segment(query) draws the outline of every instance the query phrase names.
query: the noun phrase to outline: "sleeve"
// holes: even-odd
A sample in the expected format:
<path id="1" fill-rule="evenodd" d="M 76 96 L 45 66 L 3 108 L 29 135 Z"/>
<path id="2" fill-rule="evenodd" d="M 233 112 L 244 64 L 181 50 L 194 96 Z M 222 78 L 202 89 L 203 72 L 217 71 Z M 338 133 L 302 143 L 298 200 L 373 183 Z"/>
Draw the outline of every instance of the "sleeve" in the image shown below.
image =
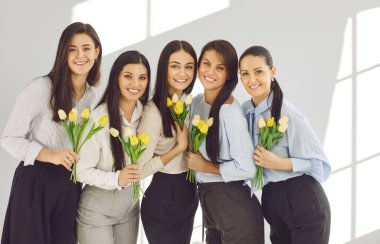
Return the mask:
<path id="1" fill-rule="evenodd" d="M 43 92 L 47 89 L 41 83 L 35 80 L 24 89 L 18 96 L 14 107 L 10 117 L 1 138 L 1 144 L 3 148 L 13 156 L 20 160 L 24 160 L 24 165 L 33 165 L 36 158 L 43 146 L 36 142 L 27 139 L 31 129 L 31 125 L 35 117 L 42 112 L 48 94 Z"/>
<path id="2" fill-rule="evenodd" d="M 222 123 L 226 133 L 229 145 L 229 151 L 231 159 L 233 160 L 225 161 L 220 165 L 220 172 L 224 182 L 243 180 L 249 179 L 253 177 L 255 173 L 256 169 L 252 157 L 254 150 L 252 142 L 248 132 L 247 124 L 246 120 L 243 115 L 242 111 L 237 109 L 230 109 L 226 115 L 222 116 L 221 124 Z"/>
<path id="3" fill-rule="evenodd" d="M 310 175 L 320 182 L 324 182 L 329 176 L 331 172 L 331 167 L 319 141 L 306 117 L 299 113 L 295 113 L 289 118 L 287 134 L 288 136 L 289 153 L 293 166 L 293 172 L 301 172 Z"/>
<path id="4" fill-rule="evenodd" d="M 102 159 L 101 156 L 103 150 L 109 150 L 109 148 L 103 147 L 102 142 L 109 139 L 108 125 L 96 134 L 91 137 L 82 147 L 79 153 L 80 160 L 77 163 L 77 179 L 81 182 L 89 185 L 101 187 L 112 187 L 119 190 L 123 189 L 118 185 L 118 181 L 120 170 L 115 172 L 111 171 L 108 172 L 97 168 L 97 167 L 101 162 Z M 94 120 L 92 121 L 90 120 L 86 129 L 88 130 L 83 135 L 87 135 L 88 131 L 92 124 Z M 113 162 L 102 162 L 105 164 L 113 165 Z"/>
<path id="5" fill-rule="evenodd" d="M 144 132 L 149 135 L 151 139 L 144 152 L 138 160 L 138 164 L 140 173 L 141 180 L 153 174 L 163 168 L 164 166 L 159 155 L 155 156 L 155 149 L 159 142 L 159 138 L 162 131 L 162 120 L 158 110 L 156 109 L 154 104 L 148 104 L 144 109 L 141 118 L 140 123 L 137 130 L 138 134 Z"/>

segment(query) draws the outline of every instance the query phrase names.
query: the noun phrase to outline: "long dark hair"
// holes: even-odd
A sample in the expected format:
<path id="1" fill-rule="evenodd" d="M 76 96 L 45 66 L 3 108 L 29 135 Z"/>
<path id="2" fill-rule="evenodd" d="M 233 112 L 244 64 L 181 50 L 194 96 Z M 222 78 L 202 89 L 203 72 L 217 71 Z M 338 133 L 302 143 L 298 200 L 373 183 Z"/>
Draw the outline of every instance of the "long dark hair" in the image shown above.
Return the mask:
<path id="1" fill-rule="evenodd" d="M 172 126 L 174 126 L 174 121 L 167 107 L 168 87 L 168 67 L 170 56 L 174 53 L 178 51 L 182 50 L 190 54 L 193 58 L 195 67 L 197 67 L 197 58 L 196 53 L 192 45 L 185 41 L 181 40 L 173 40 L 166 45 L 162 51 L 158 61 L 156 78 L 155 91 L 153 97 L 153 101 L 160 112 L 162 119 L 163 132 L 165 137 L 169 138 L 173 137 L 172 130 Z M 190 94 L 194 86 L 196 78 L 196 69 L 194 68 L 194 72 L 193 79 L 190 84 L 182 93 Z"/>
<path id="2" fill-rule="evenodd" d="M 275 77 L 271 82 L 271 94 L 273 91 L 273 99 L 271 109 L 271 116 L 273 116 L 276 122 L 280 119 L 281 113 L 281 109 L 283 101 L 283 93 L 281 87 Z M 260 56 L 265 58 L 266 63 L 269 67 L 271 70 L 273 67 L 273 60 L 271 54 L 265 47 L 259 46 L 252 46 L 245 50 L 241 56 L 240 55 L 239 64 L 240 65 L 241 60 L 245 57 L 249 55 L 254 56 Z"/>
<path id="3" fill-rule="evenodd" d="M 73 88 L 70 70 L 68 66 L 68 52 L 70 43 L 74 35 L 83 33 L 88 35 L 93 40 L 95 47 L 99 49 L 99 53 L 97 58 L 87 77 L 87 81 L 90 86 L 96 85 L 100 78 L 100 69 L 102 57 L 102 48 L 100 40 L 94 28 L 89 24 L 85 24 L 81 22 L 75 22 L 66 27 L 62 33 L 59 42 L 54 64 L 52 69 L 47 76 L 49 77 L 52 83 L 50 103 L 53 113 L 53 121 L 59 122 L 60 120 L 57 111 L 62 108 L 67 113 L 72 109 L 73 103 Z"/>
<path id="4" fill-rule="evenodd" d="M 148 81 L 146 89 L 144 93 L 140 98 L 140 102 L 144 105 L 147 103 L 149 94 L 150 79 L 151 75 L 149 63 L 145 56 L 137 51 L 126 51 L 119 56 L 115 61 L 111 69 L 107 87 L 103 96 L 98 105 L 106 103 L 109 115 L 109 126 L 114 128 L 121 132 L 122 118 L 120 115 L 119 104 L 119 100 L 121 97 L 119 86 L 119 81 L 118 81 L 120 73 L 125 65 L 132 64 L 142 64 L 146 67 L 147 71 L 147 81 Z M 112 153 L 115 161 L 113 167 L 115 171 L 120 170 L 125 166 L 125 158 L 123 149 L 121 144 L 117 138 L 110 136 L 110 141 Z"/>
<path id="5" fill-rule="evenodd" d="M 219 155 L 220 146 L 219 143 L 219 113 L 221 107 L 230 96 L 235 88 L 238 82 L 238 57 L 235 49 L 232 44 L 225 40 L 215 40 L 206 44 L 203 48 L 200 55 L 198 63 L 198 70 L 200 65 L 203 58 L 204 53 L 211 50 L 215 51 L 221 59 L 226 67 L 227 75 L 227 79 L 213 103 L 210 110 L 209 117 L 213 117 L 214 124 L 209 130 L 208 135 L 206 138 L 206 149 L 208 156 L 213 162 L 217 162 L 217 159 Z"/>

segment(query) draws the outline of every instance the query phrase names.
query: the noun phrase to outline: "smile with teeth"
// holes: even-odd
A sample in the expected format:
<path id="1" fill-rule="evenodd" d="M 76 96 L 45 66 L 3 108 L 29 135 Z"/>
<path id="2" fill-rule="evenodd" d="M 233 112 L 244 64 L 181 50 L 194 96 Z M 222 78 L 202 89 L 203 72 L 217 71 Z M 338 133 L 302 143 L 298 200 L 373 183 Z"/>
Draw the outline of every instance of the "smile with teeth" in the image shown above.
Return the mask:
<path id="1" fill-rule="evenodd" d="M 140 91 L 137 89 L 132 89 L 131 88 L 127 89 L 129 92 L 133 94 L 136 94 Z"/>
<path id="2" fill-rule="evenodd" d="M 184 83 L 188 80 L 186 79 L 175 79 L 176 82 L 180 83 Z"/>
<path id="3" fill-rule="evenodd" d="M 215 80 L 215 79 L 205 76 L 204 75 L 205 80 L 209 82 L 214 82 Z"/>
<path id="4" fill-rule="evenodd" d="M 250 86 L 248 87 L 253 90 L 257 89 L 260 85 L 261 84 L 259 84 Z"/>
<path id="5" fill-rule="evenodd" d="M 87 61 L 84 61 L 80 62 L 73 62 L 77 65 L 83 65 L 87 63 Z"/>

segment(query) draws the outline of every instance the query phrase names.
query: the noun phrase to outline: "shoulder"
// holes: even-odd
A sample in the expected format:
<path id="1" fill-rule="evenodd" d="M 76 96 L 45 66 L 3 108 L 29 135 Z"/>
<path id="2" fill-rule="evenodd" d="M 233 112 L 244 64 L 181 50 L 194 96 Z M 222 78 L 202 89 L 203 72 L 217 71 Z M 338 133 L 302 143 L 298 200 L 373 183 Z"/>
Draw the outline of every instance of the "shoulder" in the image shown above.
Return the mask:
<path id="1" fill-rule="evenodd" d="M 244 117 L 243 110 L 241 106 L 238 101 L 234 98 L 231 104 L 229 104 L 227 103 L 222 105 L 220 111 L 220 115 L 219 113 L 220 118 L 231 120 L 234 120 L 239 117 Z"/>
<path id="2" fill-rule="evenodd" d="M 242 107 L 243 112 L 245 113 L 249 110 L 252 109 L 253 105 L 252 106 L 252 101 L 250 100 L 246 100 L 248 101 L 243 102 Z"/>
<path id="3" fill-rule="evenodd" d="M 153 101 L 154 100 L 150 100 L 144 107 L 143 111 L 141 115 L 141 119 L 147 120 L 145 119 L 152 120 L 151 122 L 157 122 L 158 119 L 161 120 L 161 114 L 159 110 Z"/>
<path id="4" fill-rule="evenodd" d="M 51 86 L 52 86 L 50 78 L 46 76 L 40 76 L 42 77 L 38 77 L 30 82 L 24 89 L 23 91 L 28 93 L 45 94 L 50 94 L 51 92 Z"/>
<path id="5" fill-rule="evenodd" d="M 309 123 L 305 114 L 300 110 L 293 104 L 289 101 L 284 99 L 281 112 L 281 116 L 287 116 L 289 119 L 289 124 L 297 125 L 307 123 Z"/>

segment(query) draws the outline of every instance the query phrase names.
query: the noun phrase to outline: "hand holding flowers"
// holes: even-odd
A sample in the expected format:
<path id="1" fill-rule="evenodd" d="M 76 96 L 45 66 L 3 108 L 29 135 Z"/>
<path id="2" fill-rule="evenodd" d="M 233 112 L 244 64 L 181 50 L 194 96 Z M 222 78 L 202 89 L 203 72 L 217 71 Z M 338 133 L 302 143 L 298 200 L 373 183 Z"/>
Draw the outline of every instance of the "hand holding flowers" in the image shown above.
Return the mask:
<path id="1" fill-rule="evenodd" d="M 255 153 L 254 157 L 256 161 L 265 157 L 269 161 L 273 161 L 274 154 L 270 152 L 275 144 L 282 138 L 287 129 L 288 125 L 288 117 L 284 116 L 278 121 L 278 125 L 274 120 L 274 117 L 269 118 L 266 123 L 263 118 L 260 118 L 258 122 L 258 126 L 260 130 L 260 145 Z M 260 189 L 263 187 L 263 168 L 260 166 L 258 166 L 253 181 L 254 186 Z"/>
<path id="2" fill-rule="evenodd" d="M 198 153 L 199 149 L 200 146 L 202 142 L 206 137 L 208 133 L 208 129 L 213 125 L 213 119 L 212 117 L 210 118 L 206 121 L 202 120 L 198 114 L 196 115 L 195 115 L 192 121 L 192 125 L 190 133 L 190 143 L 191 151 L 194 153 Z M 189 169 L 187 173 L 186 179 L 192 183 L 195 183 L 195 171 L 190 169 Z"/>
<path id="3" fill-rule="evenodd" d="M 150 138 L 147 134 L 143 132 L 136 136 L 134 135 L 129 127 L 126 127 L 124 133 L 124 137 L 120 135 L 118 130 L 114 128 L 110 128 L 110 133 L 113 137 L 117 138 L 121 143 L 124 150 L 127 154 L 130 159 L 132 164 L 136 165 L 137 161 L 146 149 L 146 145 L 150 142 Z M 132 183 L 133 189 L 131 197 L 133 201 L 140 199 L 140 190 L 145 198 L 144 193 L 140 186 L 139 181 Z"/>
<path id="4" fill-rule="evenodd" d="M 187 116 L 190 111 L 189 106 L 192 102 L 192 98 L 191 94 L 187 95 L 185 99 L 185 101 L 181 101 L 176 93 L 174 93 L 172 97 L 172 98 L 167 97 L 167 107 L 168 107 L 173 119 L 178 122 L 181 129 L 183 128 L 183 125 L 185 120 Z"/>
<path id="5" fill-rule="evenodd" d="M 94 135 L 106 126 L 108 122 L 108 117 L 104 115 L 98 121 L 99 125 L 97 126 L 93 123 L 91 127 L 84 140 L 81 143 L 81 138 L 84 131 L 89 121 L 90 109 L 85 107 L 82 111 L 81 116 L 82 120 L 79 122 L 77 122 L 78 116 L 78 112 L 76 108 L 73 108 L 69 113 L 67 122 L 67 116 L 64 110 L 60 109 L 58 111 L 59 118 L 61 119 L 61 124 L 65 129 L 68 136 L 71 144 L 75 153 L 79 153 L 80 150 L 86 141 L 90 139 Z M 73 169 L 70 178 L 75 184 L 77 180 L 76 171 L 76 160 L 73 165 Z"/>

